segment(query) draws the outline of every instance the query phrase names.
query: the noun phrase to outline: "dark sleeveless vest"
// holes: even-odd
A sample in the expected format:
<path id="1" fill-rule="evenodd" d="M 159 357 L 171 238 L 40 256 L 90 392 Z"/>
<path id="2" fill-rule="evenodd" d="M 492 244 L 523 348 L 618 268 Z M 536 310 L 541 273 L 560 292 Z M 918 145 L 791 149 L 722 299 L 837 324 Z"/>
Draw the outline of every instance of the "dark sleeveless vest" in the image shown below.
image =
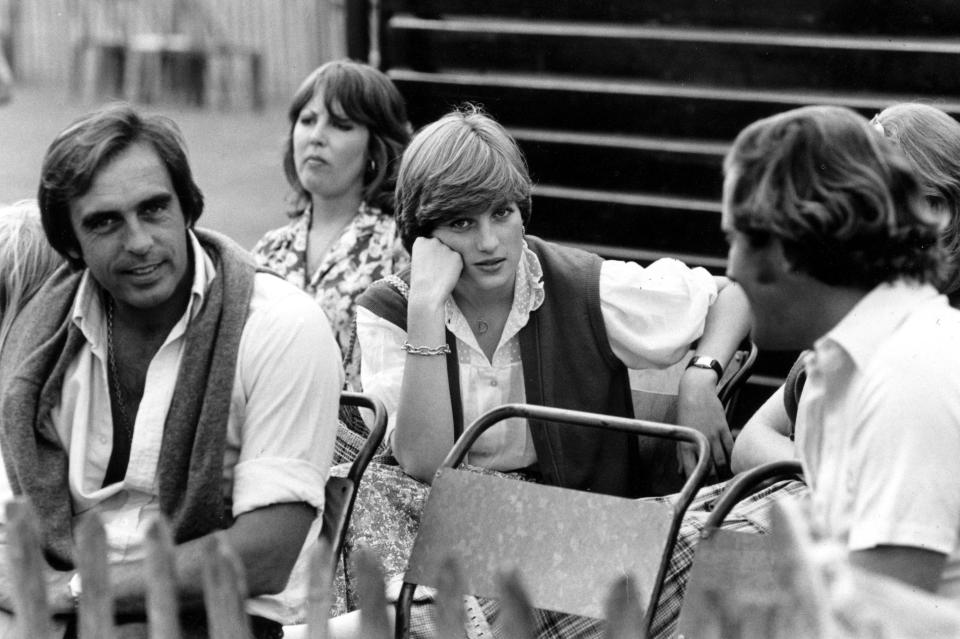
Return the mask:
<path id="1" fill-rule="evenodd" d="M 632 418 L 633 412 L 627 370 L 610 348 L 600 308 L 599 285 L 601 258 L 591 253 L 546 242 L 533 236 L 527 236 L 527 244 L 540 260 L 544 274 L 545 299 L 519 334 L 527 403 Z M 640 496 L 641 492 L 636 473 L 639 453 L 636 436 L 534 420 L 529 423 L 542 477 L 547 484 L 628 497 Z M 358 300 L 358 304 L 405 330 L 407 316 L 405 296 L 382 279 L 370 287 Z M 454 338 L 448 331 L 447 340 L 453 351 L 447 359 L 456 435 L 462 430 L 459 375 Z M 405 271 L 399 276 L 409 282 L 409 272 Z"/>

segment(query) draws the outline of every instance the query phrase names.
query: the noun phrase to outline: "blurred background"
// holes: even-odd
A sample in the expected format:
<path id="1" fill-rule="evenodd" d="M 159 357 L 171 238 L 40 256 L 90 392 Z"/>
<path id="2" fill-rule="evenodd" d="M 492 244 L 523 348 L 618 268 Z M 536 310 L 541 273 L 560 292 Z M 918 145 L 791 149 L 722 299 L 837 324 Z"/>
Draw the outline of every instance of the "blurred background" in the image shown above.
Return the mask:
<path id="1" fill-rule="evenodd" d="M 286 189 L 279 162 L 287 102 L 303 76 L 324 61 L 346 56 L 367 61 L 388 72 L 406 97 L 414 126 L 421 126 L 466 100 L 479 103 L 510 129 L 526 152 L 536 184 L 531 232 L 613 257 L 643 262 L 668 254 L 722 274 L 727 250 L 719 226 L 722 157 L 738 130 L 760 117 L 805 104 L 842 104 L 869 116 L 895 102 L 920 100 L 960 116 L 960 5 L 953 0 L 305 0 L 0 0 L 0 43 L 14 80 L 0 111 L 0 202 L 34 195 L 40 160 L 53 135 L 79 114 L 106 100 L 122 97 L 173 117 L 184 128 L 197 178 L 210 203 L 203 221 L 250 247 L 263 231 L 283 223 Z M 755 373 L 741 399 L 739 411 L 748 416 L 781 379 L 795 354 L 762 353 Z"/>

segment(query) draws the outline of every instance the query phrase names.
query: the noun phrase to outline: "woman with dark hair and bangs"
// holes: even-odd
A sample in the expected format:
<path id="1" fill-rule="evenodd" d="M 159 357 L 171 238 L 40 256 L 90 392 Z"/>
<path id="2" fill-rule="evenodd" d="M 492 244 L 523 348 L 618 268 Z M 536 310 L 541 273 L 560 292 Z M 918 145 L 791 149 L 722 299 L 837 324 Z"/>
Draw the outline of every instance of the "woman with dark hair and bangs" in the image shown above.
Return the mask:
<path id="1" fill-rule="evenodd" d="M 506 130 L 478 108 L 466 106 L 426 126 L 417 133 L 402 156 L 395 194 L 400 235 L 411 256 L 410 268 L 374 284 L 358 299 L 357 332 L 363 359 L 361 370 L 364 389 L 384 401 L 389 416 L 387 437 L 398 465 L 370 464 L 360 487 L 345 547 L 348 555 L 362 543 L 371 547 L 383 561 L 392 586 L 402 577 L 433 475 L 461 430 L 482 414 L 502 404 L 517 402 L 627 417 L 634 416 L 627 369 L 664 368 L 685 358 L 696 341 L 696 353 L 680 382 L 678 422 L 699 429 L 711 441 L 714 464 L 724 467 L 731 440 L 716 392 L 717 378 L 750 327 L 746 299 L 736 284 L 670 258 L 648 265 L 603 259 L 595 254 L 546 241 L 525 232 L 531 216 L 532 183 L 522 152 Z M 506 473 L 524 480 L 627 497 L 648 494 L 638 472 L 642 464 L 638 438 L 619 433 L 513 418 L 499 423 L 478 437 L 466 462 L 485 473 Z M 344 615 L 330 624 L 333 637 L 357 637 L 356 616 Z M 677 463 L 690 470 L 689 450 L 681 450 Z M 348 606 L 352 581 L 347 572 Z"/>
<path id="2" fill-rule="evenodd" d="M 308 75 L 295 94 L 288 111 L 289 129 L 285 144 L 283 165 L 286 177 L 293 191 L 291 221 L 283 227 L 267 232 L 253 250 L 256 261 L 312 295 L 328 316 L 343 355 L 347 389 L 360 390 L 359 372 L 360 358 L 354 335 L 355 300 L 371 283 L 406 266 L 409 258 L 400 241 L 393 213 L 393 190 L 400 156 L 411 134 L 403 98 L 388 76 L 370 66 L 347 60 L 326 63 Z"/>

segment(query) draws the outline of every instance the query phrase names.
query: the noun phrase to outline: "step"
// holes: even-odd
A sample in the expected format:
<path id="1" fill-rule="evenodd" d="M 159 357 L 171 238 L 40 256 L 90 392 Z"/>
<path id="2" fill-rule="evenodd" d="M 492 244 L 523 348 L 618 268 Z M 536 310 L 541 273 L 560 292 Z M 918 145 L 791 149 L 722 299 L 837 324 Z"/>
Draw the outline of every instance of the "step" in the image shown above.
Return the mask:
<path id="1" fill-rule="evenodd" d="M 581 0 L 486 0 L 381 0 L 384 13 L 406 12 L 422 17 L 486 16 L 604 22 L 625 24 L 646 23 L 664 26 L 695 26 L 725 28 L 801 30 L 834 33 L 863 33 L 897 35 L 955 35 L 960 32 L 960 15 L 953 0 L 781 0 L 777 2 L 766 0 L 631 0 L 599 2 L 586 2 Z"/>
<path id="2" fill-rule="evenodd" d="M 891 104 L 910 100 L 916 96 L 890 93 L 865 93 L 814 92 L 753 89 L 730 89 L 704 86 L 608 79 L 602 80 L 585 76 L 539 74 L 481 73 L 432 74 L 396 68 L 388 71 L 407 100 L 411 118 L 416 127 L 442 116 L 454 106 L 467 102 L 481 104 L 489 113 L 507 126 L 673 137 L 730 140 L 748 124 L 760 118 L 803 105 L 824 104 L 848 106 L 869 117 Z M 923 98 L 955 116 L 960 115 L 960 99 L 927 95 Z"/>
<path id="3" fill-rule="evenodd" d="M 719 29 L 677 28 L 492 18 L 461 18 L 430 20 L 404 14 L 391 17 L 385 38 L 388 64 L 433 73 L 477 70 L 560 74 L 572 72 L 601 77 L 617 77 L 732 87 L 758 86 L 785 89 L 902 92 L 960 95 L 960 73 L 956 73 L 960 42 L 955 38 L 901 38 Z"/>
<path id="4" fill-rule="evenodd" d="M 517 140 L 526 157 L 534 182 L 590 189 L 629 190 L 651 194 L 672 195 L 719 201 L 722 188 L 722 161 L 729 145 L 713 141 L 675 140 L 660 137 L 590 134 L 576 132 L 510 127 L 509 131 Z"/>
<path id="5" fill-rule="evenodd" d="M 532 217 L 527 229 L 532 233 L 556 241 L 599 245 L 614 249 L 641 250 L 662 255 L 696 256 L 697 263 L 718 265 L 726 256 L 727 245 L 720 227 L 720 201 L 704 201 L 687 198 L 661 196 L 639 193 L 588 190 L 560 186 L 537 184 L 534 189 Z"/>

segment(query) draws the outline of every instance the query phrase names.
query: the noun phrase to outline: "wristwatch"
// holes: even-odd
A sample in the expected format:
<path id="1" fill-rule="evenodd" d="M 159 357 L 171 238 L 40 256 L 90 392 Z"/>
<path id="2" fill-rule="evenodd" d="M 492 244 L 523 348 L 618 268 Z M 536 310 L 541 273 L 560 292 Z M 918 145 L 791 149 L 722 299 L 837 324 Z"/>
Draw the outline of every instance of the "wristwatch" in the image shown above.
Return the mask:
<path id="1" fill-rule="evenodd" d="M 694 355 L 688 363 L 686 368 L 696 367 L 697 368 L 712 369 L 717 375 L 718 381 L 723 377 L 723 367 L 716 359 L 706 356 Z"/>

